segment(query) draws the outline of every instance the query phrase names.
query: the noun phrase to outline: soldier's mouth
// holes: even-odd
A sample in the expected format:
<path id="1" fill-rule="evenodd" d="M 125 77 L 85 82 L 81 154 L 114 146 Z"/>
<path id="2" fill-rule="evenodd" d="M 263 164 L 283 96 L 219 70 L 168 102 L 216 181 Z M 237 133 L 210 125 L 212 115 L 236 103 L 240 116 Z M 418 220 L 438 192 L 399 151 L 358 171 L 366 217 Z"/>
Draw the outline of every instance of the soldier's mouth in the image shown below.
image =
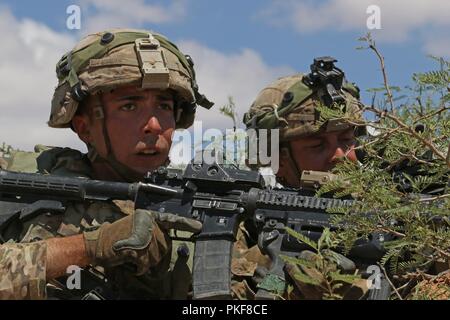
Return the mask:
<path id="1" fill-rule="evenodd" d="M 140 156 L 154 156 L 160 153 L 160 149 L 156 144 L 156 142 L 149 138 L 149 140 L 145 141 L 141 141 L 136 144 L 135 150 L 136 154 Z"/>
<path id="2" fill-rule="evenodd" d="M 152 150 L 148 149 L 147 150 L 143 150 L 137 153 L 137 155 L 146 156 L 151 156 L 159 154 L 160 153 L 156 150 Z"/>

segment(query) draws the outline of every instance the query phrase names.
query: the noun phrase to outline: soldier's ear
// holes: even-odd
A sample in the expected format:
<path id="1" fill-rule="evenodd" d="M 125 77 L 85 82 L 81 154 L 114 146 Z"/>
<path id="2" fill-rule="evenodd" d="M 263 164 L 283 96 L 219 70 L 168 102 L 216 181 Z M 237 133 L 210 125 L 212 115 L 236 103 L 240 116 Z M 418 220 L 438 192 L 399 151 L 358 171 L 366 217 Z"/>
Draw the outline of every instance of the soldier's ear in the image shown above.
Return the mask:
<path id="1" fill-rule="evenodd" d="M 282 146 L 280 146 L 279 159 L 279 165 L 280 169 L 282 166 L 285 170 L 288 166 L 289 168 L 289 154 L 286 146 L 284 145 Z"/>
<path id="2" fill-rule="evenodd" d="M 277 177 L 284 177 L 287 175 L 292 174 L 289 170 L 288 158 L 284 152 L 280 152 L 279 155 L 279 168 L 277 174 L 276 172 Z"/>
<path id="3" fill-rule="evenodd" d="M 72 127 L 82 141 L 86 143 L 86 144 L 91 143 L 92 138 L 91 133 L 90 126 L 90 122 L 89 115 L 85 113 L 80 113 L 82 114 L 77 114 L 73 117 L 72 122 Z"/>
<path id="4" fill-rule="evenodd" d="M 293 187 L 299 187 L 299 174 L 294 163 L 293 164 L 294 159 L 292 159 L 286 146 L 280 146 L 279 163 L 279 167 L 278 171 L 276 175 L 279 181 L 283 184 Z"/>

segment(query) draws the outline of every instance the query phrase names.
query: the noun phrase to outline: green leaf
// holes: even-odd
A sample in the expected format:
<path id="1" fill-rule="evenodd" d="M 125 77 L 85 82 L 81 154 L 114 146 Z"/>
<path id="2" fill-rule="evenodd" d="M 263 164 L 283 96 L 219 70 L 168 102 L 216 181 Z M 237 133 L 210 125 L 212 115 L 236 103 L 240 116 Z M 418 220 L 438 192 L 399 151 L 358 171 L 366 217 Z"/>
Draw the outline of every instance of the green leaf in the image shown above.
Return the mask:
<path id="1" fill-rule="evenodd" d="M 355 280 L 361 279 L 361 277 L 357 275 L 347 274 L 341 274 L 340 271 L 335 271 L 337 272 L 330 272 L 330 274 L 329 274 L 333 281 L 341 281 L 346 283 L 353 284 Z"/>
<path id="2" fill-rule="evenodd" d="M 317 246 L 319 251 L 322 250 L 324 242 L 325 244 L 329 243 L 330 237 L 330 230 L 329 228 L 325 228 L 322 233 L 319 239 L 318 238 Z"/>
<path id="3" fill-rule="evenodd" d="M 299 233 L 288 227 L 285 228 L 285 229 L 287 233 L 300 241 L 306 244 L 317 251 L 318 251 L 318 248 L 317 243 L 314 242 L 314 241 L 307 237 Z"/>
<path id="4" fill-rule="evenodd" d="M 311 260 L 308 260 L 300 258 L 296 258 L 284 255 L 280 255 L 280 257 L 283 261 L 292 263 L 298 265 L 307 267 L 311 268 L 315 268 L 316 266 L 315 262 Z"/>
<path id="5" fill-rule="evenodd" d="M 280 277 L 274 274 L 267 274 L 264 278 L 257 286 L 257 287 L 279 295 L 281 295 L 284 293 L 286 284 L 284 280 Z"/>
<path id="6" fill-rule="evenodd" d="M 316 286 L 321 284 L 321 281 L 317 279 L 311 277 L 300 271 L 294 274 L 294 278 L 298 280 L 303 283 L 312 285 Z"/>

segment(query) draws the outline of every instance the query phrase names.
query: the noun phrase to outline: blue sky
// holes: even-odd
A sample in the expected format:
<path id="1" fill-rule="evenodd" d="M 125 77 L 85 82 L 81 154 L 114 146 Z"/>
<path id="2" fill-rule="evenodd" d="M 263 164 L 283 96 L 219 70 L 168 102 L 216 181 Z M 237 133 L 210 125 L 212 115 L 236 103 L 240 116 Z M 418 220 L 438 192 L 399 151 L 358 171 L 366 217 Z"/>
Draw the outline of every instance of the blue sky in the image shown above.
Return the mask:
<path id="1" fill-rule="evenodd" d="M 331 55 L 338 59 L 338 66 L 345 71 L 348 79 L 357 83 L 363 91 L 367 88 L 381 86 L 382 77 L 375 55 L 367 50 L 354 50 L 360 44 L 356 39 L 368 32 L 365 20 L 370 16 L 365 12 L 368 5 L 375 4 L 380 7 L 382 29 L 374 31 L 374 37 L 385 58 L 390 84 L 403 86 L 410 84 L 411 74 L 436 68 L 436 64 L 425 55 L 430 54 L 450 57 L 450 1 L 442 0 L 322 0 L 318 1 L 300 0 L 230 0 L 226 1 L 210 0 L 123 1 L 90 0 L 68 1 L 64 0 L 16 1 L 0 0 L 0 15 L 12 48 L 22 48 L 34 57 L 26 70 L 28 79 L 21 89 L 33 97 L 14 94 L 18 90 L 12 85 L 20 83 L 21 64 L 14 49 L 1 53 L 0 71 L 13 73 L 12 79 L 0 81 L 0 90 L 9 96 L 0 97 L 0 105 L 3 115 L 0 119 L 0 139 L 27 149 L 36 143 L 79 145 L 72 133 L 58 133 L 42 129 L 47 119 L 52 90 L 56 83 L 53 72 L 56 60 L 83 35 L 110 27 L 134 27 L 152 29 L 166 35 L 194 58 L 201 91 L 216 101 L 216 108 L 225 103 L 228 95 L 235 97 L 240 115 L 246 110 L 259 90 L 277 77 L 296 72 L 307 72 L 314 56 Z M 75 3 L 81 7 L 81 30 L 66 29 L 66 7 Z M 12 124 L 19 117 L 28 124 L 32 137 L 49 141 L 33 141 L 15 131 Z M 222 129 L 227 127 L 227 120 L 211 112 L 207 114 L 202 111 L 200 118 Z M 363 93 L 363 102 L 370 103 L 370 94 Z M 34 80 L 40 78 L 38 85 Z"/>

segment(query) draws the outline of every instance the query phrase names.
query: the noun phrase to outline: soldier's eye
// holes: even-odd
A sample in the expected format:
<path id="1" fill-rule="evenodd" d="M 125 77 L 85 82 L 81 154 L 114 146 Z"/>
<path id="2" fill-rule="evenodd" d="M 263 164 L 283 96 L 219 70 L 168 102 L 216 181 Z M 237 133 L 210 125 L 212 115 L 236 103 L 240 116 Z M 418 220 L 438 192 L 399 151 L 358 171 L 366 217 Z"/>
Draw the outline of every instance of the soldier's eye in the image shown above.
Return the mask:
<path id="1" fill-rule="evenodd" d="M 120 110 L 125 111 L 133 111 L 137 109 L 137 106 L 134 104 L 130 103 L 128 104 L 127 104 L 120 106 Z"/>
<path id="2" fill-rule="evenodd" d="M 169 110 L 169 111 L 173 110 L 173 105 L 168 103 L 161 103 L 160 106 L 161 109 L 165 110 Z"/>
<path id="3" fill-rule="evenodd" d="M 309 146 L 309 148 L 316 149 L 318 149 L 322 147 L 323 145 L 323 143 L 317 143 L 319 144 L 314 144 Z"/>

